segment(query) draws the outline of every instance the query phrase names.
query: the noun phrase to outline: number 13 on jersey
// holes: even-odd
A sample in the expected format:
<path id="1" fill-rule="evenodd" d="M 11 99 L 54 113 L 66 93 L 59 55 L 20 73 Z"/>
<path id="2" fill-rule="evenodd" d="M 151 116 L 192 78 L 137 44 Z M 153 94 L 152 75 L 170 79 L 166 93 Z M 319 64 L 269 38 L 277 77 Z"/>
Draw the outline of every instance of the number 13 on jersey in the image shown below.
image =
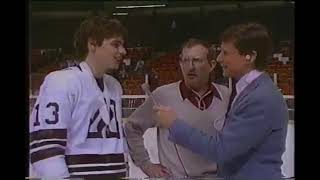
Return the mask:
<path id="1" fill-rule="evenodd" d="M 49 117 L 45 119 L 44 120 L 46 124 L 57 124 L 59 121 L 59 107 L 58 103 L 54 102 L 50 102 L 45 106 L 48 110 L 52 110 L 52 117 Z M 36 113 L 35 120 L 33 124 L 34 127 L 39 126 L 43 122 L 40 122 L 39 117 L 39 110 L 40 104 L 36 104 L 35 109 Z"/>

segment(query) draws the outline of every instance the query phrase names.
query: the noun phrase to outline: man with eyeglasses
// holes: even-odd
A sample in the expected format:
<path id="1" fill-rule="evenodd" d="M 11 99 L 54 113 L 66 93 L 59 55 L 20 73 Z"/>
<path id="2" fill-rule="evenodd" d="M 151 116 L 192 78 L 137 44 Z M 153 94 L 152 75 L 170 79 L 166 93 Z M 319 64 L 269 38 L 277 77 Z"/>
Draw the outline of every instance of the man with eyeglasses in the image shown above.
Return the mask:
<path id="1" fill-rule="evenodd" d="M 246 23 L 231 26 L 224 31 L 221 36 L 221 51 L 217 59 L 223 68 L 224 74 L 236 80 L 234 98 L 231 102 L 231 106 L 226 116 L 225 124 L 222 131 L 213 131 L 209 133 L 204 132 L 189 125 L 180 119 L 192 119 L 192 117 L 181 117 L 175 110 L 165 106 L 158 106 L 153 109 L 157 112 L 158 122 L 160 127 L 169 129 L 170 134 L 168 140 L 174 143 L 176 143 L 209 160 L 218 163 L 218 172 L 219 176 L 229 180 L 277 180 L 281 179 L 282 175 L 281 167 L 283 163 L 282 158 L 286 143 L 288 116 L 288 108 L 284 100 L 282 95 L 272 81 L 269 75 L 264 71 L 270 59 L 272 51 L 272 39 L 271 34 L 264 25 L 256 23 Z"/>
<path id="2" fill-rule="evenodd" d="M 155 103 L 172 107 L 184 119 L 189 119 L 193 121 L 185 121 L 190 125 L 203 131 L 209 134 L 215 129 L 222 129 L 228 104 L 230 93 L 227 87 L 213 83 L 211 76 L 216 64 L 214 59 L 215 53 L 207 42 L 197 39 L 188 39 L 182 46 L 179 63 L 183 76 L 183 80 L 159 87 L 152 94 L 153 99 L 150 97 L 129 117 L 125 124 L 125 131 L 131 157 L 134 163 L 149 177 L 161 177 L 165 176 L 184 177 L 207 176 L 215 176 L 217 169 L 217 165 L 181 146 L 173 143 L 168 140 L 169 130 L 157 127 L 157 139 L 160 165 L 150 161 L 149 155 L 144 145 L 143 136 L 145 132 L 148 128 L 156 127 L 157 120 L 154 115 L 153 107 Z"/>

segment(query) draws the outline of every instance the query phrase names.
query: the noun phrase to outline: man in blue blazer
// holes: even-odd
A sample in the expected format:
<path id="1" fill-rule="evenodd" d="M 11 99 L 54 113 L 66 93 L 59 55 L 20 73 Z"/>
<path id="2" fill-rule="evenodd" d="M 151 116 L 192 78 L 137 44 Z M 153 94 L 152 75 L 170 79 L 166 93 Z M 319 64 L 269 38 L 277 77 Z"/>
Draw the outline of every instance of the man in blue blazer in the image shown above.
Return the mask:
<path id="1" fill-rule="evenodd" d="M 179 144 L 204 157 L 218 163 L 218 174 L 226 179 L 239 180 L 278 180 L 282 177 L 281 168 L 282 162 L 281 158 L 285 148 L 285 142 L 287 130 L 288 114 L 288 110 L 282 95 L 267 74 L 263 72 L 272 51 L 272 41 L 265 27 L 259 24 L 241 24 L 227 29 L 222 35 L 221 51 L 217 59 L 223 69 L 225 76 L 231 77 L 236 81 L 235 98 L 230 100 L 231 106 L 230 111 L 227 113 L 224 128 L 210 136 L 190 126 L 182 121 L 170 107 L 160 106 L 155 107 L 159 120 L 160 126 L 164 128 L 169 128 L 170 132 L 168 138 L 175 143 Z"/>

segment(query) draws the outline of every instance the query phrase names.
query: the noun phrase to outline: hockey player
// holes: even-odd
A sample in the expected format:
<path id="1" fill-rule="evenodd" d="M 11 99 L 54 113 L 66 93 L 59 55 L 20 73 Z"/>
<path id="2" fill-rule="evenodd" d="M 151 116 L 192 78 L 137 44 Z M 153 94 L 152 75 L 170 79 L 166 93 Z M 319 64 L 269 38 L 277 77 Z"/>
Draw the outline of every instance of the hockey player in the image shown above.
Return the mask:
<path id="1" fill-rule="evenodd" d="M 42 177 L 82 177 L 92 179 L 102 178 L 107 179 L 116 179 L 126 176 L 126 164 L 124 158 L 124 139 L 121 118 L 121 101 L 122 89 L 120 83 L 113 77 L 106 74 L 118 69 L 121 62 L 126 53 L 124 45 L 127 34 L 127 30 L 118 20 L 112 19 L 102 16 L 96 16 L 87 19 L 81 23 L 79 30 L 75 33 L 75 37 L 74 45 L 80 56 L 86 59 L 77 66 L 53 72 L 47 75 L 43 83 L 40 88 L 40 92 L 30 118 L 30 158 L 34 171 Z"/>

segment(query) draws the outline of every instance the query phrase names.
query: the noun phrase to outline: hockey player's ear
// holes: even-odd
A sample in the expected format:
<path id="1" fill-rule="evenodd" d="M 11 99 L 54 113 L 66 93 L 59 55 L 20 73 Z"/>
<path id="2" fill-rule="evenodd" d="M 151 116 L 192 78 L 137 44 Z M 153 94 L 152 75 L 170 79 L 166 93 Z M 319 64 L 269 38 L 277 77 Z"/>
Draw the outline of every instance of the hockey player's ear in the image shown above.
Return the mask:
<path id="1" fill-rule="evenodd" d="M 87 45 L 88 49 L 88 52 L 95 52 L 96 46 L 96 41 L 90 38 L 89 37 Z"/>

